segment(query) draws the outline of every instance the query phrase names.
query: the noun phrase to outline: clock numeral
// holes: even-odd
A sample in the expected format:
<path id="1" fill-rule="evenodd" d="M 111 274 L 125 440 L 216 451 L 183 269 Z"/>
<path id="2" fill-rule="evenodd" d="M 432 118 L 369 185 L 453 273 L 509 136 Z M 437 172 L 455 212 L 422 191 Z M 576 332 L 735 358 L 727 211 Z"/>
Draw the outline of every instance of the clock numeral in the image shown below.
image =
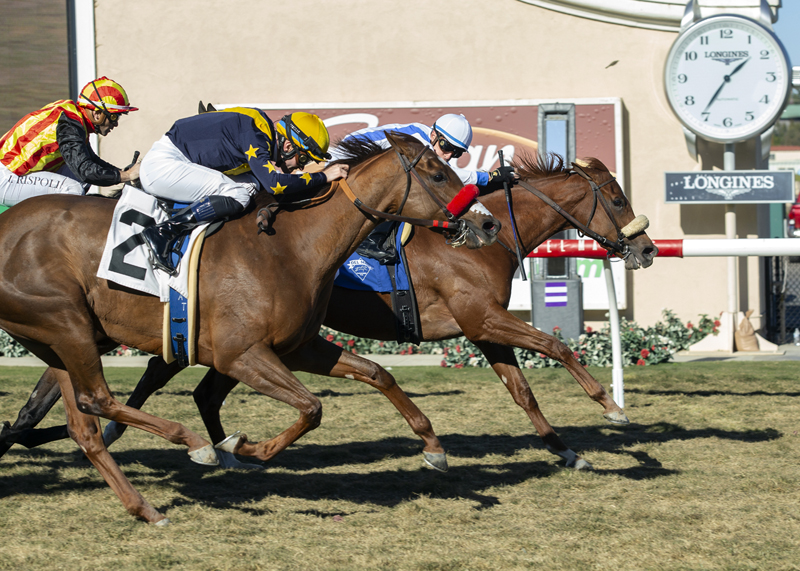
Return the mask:
<path id="1" fill-rule="evenodd" d="M 707 36 L 701 36 L 700 39 L 700 44 L 703 45 L 708 45 L 709 43 L 709 37 Z"/>
<path id="2" fill-rule="evenodd" d="M 767 72 L 767 77 L 766 81 L 769 82 L 775 82 L 777 78 L 776 77 L 776 72 Z"/>
<path id="3" fill-rule="evenodd" d="M 721 29 L 720 32 L 720 38 L 725 39 L 729 39 L 733 38 L 733 30 L 731 29 Z"/>
<path id="4" fill-rule="evenodd" d="M 677 77 L 678 82 L 682 84 L 687 82 L 688 80 L 688 78 L 686 74 L 679 74 Z"/>
<path id="5" fill-rule="evenodd" d="M 697 53 L 693 51 L 687 51 L 685 54 L 685 59 L 688 61 L 695 61 L 697 58 Z"/>
<path id="6" fill-rule="evenodd" d="M 760 53 L 760 59 L 764 60 L 769 59 L 770 59 L 770 51 L 768 50 L 761 50 Z"/>
<path id="7" fill-rule="evenodd" d="M 765 96 L 758 101 L 765 104 L 767 104 L 769 103 L 769 96 L 767 95 L 763 95 Z"/>
<path id="8" fill-rule="evenodd" d="M 710 112 L 702 112 L 703 120 L 704 122 L 708 122 L 709 116 L 710 116 Z"/>
<path id="9" fill-rule="evenodd" d="M 730 117 L 726 117 L 723 121 L 723 126 L 728 127 L 730 127 L 733 123 L 732 119 Z"/>
<path id="10" fill-rule="evenodd" d="M 747 38 L 747 43 L 750 44 L 752 43 L 752 39 L 750 35 L 748 35 Z"/>
<path id="11" fill-rule="evenodd" d="M 750 121 L 754 120 L 754 112 L 750 111 L 748 111 L 745 113 L 745 117 L 746 121 Z"/>
<path id="12" fill-rule="evenodd" d="M 693 96 L 689 95 L 685 97 L 685 105 L 690 106 L 695 104 L 695 100 Z"/>

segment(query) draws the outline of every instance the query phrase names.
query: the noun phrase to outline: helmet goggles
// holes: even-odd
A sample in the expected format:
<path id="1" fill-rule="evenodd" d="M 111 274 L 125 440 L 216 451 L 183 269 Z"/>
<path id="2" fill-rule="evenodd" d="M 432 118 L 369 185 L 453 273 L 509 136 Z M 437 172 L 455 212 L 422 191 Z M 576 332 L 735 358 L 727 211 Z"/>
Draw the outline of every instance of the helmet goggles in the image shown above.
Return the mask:
<path id="1" fill-rule="evenodd" d="M 462 156 L 466 150 L 460 147 L 454 145 L 449 141 L 445 137 L 438 129 L 434 128 L 437 138 L 436 142 L 444 153 L 452 153 L 452 158 L 458 158 Z"/>
<path id="2" fill-rule="evenodd" d="M 310 136 L 306 135 L 293 123 L 291 114 L 283 117 L 282 120 L 286 133 L 286 137 L 292 144 L 297 155 L 298 166 L 303 167 L 312 161 L 317 162 L 330 159 L 331 155 L 321 149 L 318 143 Z"/>

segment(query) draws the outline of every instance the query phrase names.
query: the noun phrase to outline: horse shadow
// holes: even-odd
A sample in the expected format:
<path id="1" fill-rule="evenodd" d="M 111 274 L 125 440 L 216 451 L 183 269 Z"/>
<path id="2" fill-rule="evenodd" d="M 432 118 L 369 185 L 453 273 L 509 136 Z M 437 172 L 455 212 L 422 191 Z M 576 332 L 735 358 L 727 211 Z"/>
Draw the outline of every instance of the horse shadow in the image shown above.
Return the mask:
<path id="1" fill-rule="evenodd" d="M 306 500 L 337 499 L 363 505 L 393 507 L 422 495 L 442 499 L 474 501 L 475 509 L 487 509 L 499 504 L 499 499 L 486 491 L 499 486 L 513 486 L 532 480 L 544 480 L 565 469 L 561 460 L 496 462 L 489 458 L 499 456 L 509 458 L 526 449 L 543 446 L 537 436 L 445 434 L 439 437 L 449 454 L 450 470 L 445 474 L 425 469 L 397 469 L 369 470 L 369 464 L 392 458 L 421 458 L 420 442 L 414 438 L 396 437 L 331 445 L 302 444 L 291 447 L 263 466 L 264 470 L 231 470 L 199 467 L 189 462 L 181 449 L 144 449 L 112 451 L 112 455 L 135 486 L 152 484 L 154 479 L 172 487 L 181 497 L 157 508 L 163 511 L 183 505 L 200 503 L 219 509 L 228 509 L 260 515 L 269 511 L 247 507 L 247 503 L 273 496 Z M 677 474 L 681 471 L 665 468 L 657 458 L 646 452 L 629 450 L 632 444 L 716 438 L 752 443 L 767 442 L 780 437 L 780 432 L 772 429 L 739 431 L 720 430 L 712 427 L 688 430 L 676 424 L 664 422 L 650 425 L 606 426 L 599 427 L 567 426 L 558 427 L 559 434 L 578 445 L 574 449 L 601 447 L 604 452 L 629 456 L 636 461 L 635 465 L 618 469 L 596 468 L 591 474 L 601 477 L 612 476 L 635 480 L 649 480 Z M 21 475 L 0 475 L 0 498 L 20 493 L 36 494 L 94 489 L 106 485 L 98 478 L 86 478 L 79 481 L 63 481 L 58 478 L 59 471 L 69 467 L 88 467 L 89 463 L 80 452 L 56 452 L 40 448 L 27 451 L 12 449 L 9 453 L 20 463 L 38 467 L 38 472 Z M 319 470 L 348 466 L 367 469 L 332 473 Z M 311 512 L 323 517 L 343 514 Z"/>

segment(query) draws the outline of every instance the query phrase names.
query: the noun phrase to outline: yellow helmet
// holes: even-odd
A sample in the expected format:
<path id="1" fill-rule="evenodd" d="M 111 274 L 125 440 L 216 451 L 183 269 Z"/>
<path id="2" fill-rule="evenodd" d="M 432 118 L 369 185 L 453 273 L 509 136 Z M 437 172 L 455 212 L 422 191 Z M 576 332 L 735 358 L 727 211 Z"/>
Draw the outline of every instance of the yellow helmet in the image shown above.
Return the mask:
<path id="1" fill-rule="evenodd" d="M 275 124 L 276 131 L 291 142 L 294 147 L 305 152 L 314 160 L 318 162 L 330 159 L 331 155 L 327 151 L 329 147 L 330 139 L 328 131 L 322 120 L 316 115 L 304 112 L 296 112 L 285 116 Z M 290 159 L 294 152 L 283 158 Z"/>

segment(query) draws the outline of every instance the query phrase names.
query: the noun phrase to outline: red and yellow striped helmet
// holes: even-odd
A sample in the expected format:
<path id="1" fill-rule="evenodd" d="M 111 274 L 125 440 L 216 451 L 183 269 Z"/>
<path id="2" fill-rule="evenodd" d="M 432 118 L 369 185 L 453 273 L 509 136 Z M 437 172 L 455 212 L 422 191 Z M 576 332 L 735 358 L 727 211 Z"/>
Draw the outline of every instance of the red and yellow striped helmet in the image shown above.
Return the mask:
<path id="1" fill-rule="evenodd" d="M 139 109 L 131 106 L 126 92 L 122 86 L 109 78 L 103 76 L 88 83 L 82 90 L 78 102 L 82 106 L 104 110 L 108 113 L 126 113 Z"/>

